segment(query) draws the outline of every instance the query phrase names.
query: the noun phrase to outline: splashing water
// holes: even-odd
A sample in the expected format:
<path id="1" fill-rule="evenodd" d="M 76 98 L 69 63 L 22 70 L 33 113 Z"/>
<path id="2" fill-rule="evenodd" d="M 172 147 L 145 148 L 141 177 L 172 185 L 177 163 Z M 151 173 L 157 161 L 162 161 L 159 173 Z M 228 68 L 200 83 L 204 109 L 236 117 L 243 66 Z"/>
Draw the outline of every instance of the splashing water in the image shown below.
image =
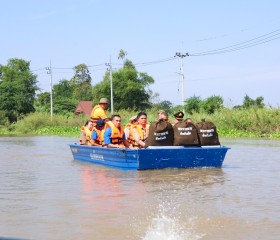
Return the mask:
<path id="1" fill-rule="evenodd" d="M 177 211 L 176 207 L 171 208 L 171 203 L 163 203 L 159 205 L 159 209 L 157 217 L 152 218 L 152 221 L 145 235 L 142 239 L 145 240 L 197 240 L 202 238 L 204 234 L 198 234 L 193 230 L 193 226 L 195 222 L 193 218 L 189 218 L 187 221 L 182 223 L 182 221 L 180 218 L 180 212 Z M 173 216 L 168 216 L 171 214 Z"/>

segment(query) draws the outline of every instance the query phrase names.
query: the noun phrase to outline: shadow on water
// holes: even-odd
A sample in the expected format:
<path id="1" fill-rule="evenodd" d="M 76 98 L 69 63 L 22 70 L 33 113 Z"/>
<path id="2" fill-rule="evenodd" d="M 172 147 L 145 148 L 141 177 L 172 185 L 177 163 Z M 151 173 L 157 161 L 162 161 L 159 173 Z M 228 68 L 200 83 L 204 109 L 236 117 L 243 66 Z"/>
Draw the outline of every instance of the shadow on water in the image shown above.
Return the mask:
<path id="1" fill-rule="evenodd" d="M 217 183 L 222 183 L 225 181 L 224 174 L 225 174 L 222 168 L 194 168 L 190 169 L 170 169 L 156 170 L 138 171 L 138 179 L 144 183 L 153 184 L 157 184 L 161 182 L 166 184 L 170 184 L 176 186 L 178 186 L 197 185 L 205 186 Z"/>

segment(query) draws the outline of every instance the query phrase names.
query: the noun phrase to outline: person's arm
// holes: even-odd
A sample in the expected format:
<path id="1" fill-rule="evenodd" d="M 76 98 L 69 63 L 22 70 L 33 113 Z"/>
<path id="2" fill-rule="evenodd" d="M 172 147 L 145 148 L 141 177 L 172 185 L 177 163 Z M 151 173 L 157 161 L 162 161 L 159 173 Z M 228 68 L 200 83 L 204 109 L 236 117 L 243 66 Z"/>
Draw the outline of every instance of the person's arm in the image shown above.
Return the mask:
<path id="1" fill-rule="evenodd" d="M 93 131 L 91 137 L 90 144 L 93 146 L 100 146 L 96 141 L 96 140 L 98 136 L 96 131 Z"/>
<path id="2" fill-rule="evenodd" d="M 86 143 L 86 134 L 84 130 L 82 130 L 80 136 L 80 145 L 85 145 Z"/>
<path id="3" fill-rule="evenodd" d="M 117 144 L 112 144 L 111 141 L 111 137 L 110 139 L 112 132 L 112 131 L 110 127 L 106 129 L 104 133 L 104 145 L 109 148 L 119 148 L 119 145 Z"/>
<path id="4" fill-rule="evenodd" d="M 128 139 L 130 130 L 129 126 L 128 128 L 127 126 L 124 130 L 124 131 L 126 138 L 127 139 Z"/>
<path id="5" fill-rule="evenodd" d="M 133 131 L 133 135 L 134 141 L 142 147 L 145 147 L 145 142 L 143 142 L 140 138 L 140 137 L 136 128 L 134 128 Z"/>
<path id="6" fill-rule="evenodd" d="M 126 140 L 126 136 L 127 135 L 123 134 L 123 143 L 126 148 L 133 148 L 133 145 Z"/>
<path id="7" fill-rule="evenodd" d="M 127 140 L 123 140 L 123 143 L 126 148 L 131 148 L 132 149 L 133 148 L 132 144 L 130 144 Z"/>

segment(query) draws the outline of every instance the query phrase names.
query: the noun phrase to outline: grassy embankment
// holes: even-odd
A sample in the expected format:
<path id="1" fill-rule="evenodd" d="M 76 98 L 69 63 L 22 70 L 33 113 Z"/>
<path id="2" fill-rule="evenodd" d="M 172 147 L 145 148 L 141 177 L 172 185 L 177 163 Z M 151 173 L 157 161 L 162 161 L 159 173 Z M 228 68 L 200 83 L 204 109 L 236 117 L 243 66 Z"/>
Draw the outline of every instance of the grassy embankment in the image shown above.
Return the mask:
<path id="1" fill-rule="evenodd" d="M 218 131 L 220 137 L 229 137 L 233 138 L 238 137 L 244 137 L 280 139 L 280 109 L 270 109 L 266 108 L 260 109 L 255 109 L 250 109 L 243 110 L 231 109 L 224 109 L 211 115 L 203 114 L 194 114 L 191 116 L 186 116 L 192 118 L 196 122 L 201 121 L 202 118 L 213 122 L 216 124 Z M 0 136 L 18 136 L 41 135 L 49 135 L 73 137 L 79 137 L 81 127 L 88 118 L 85 116 L 76 117 L 60 115 L 54 115 L 52 122 L 49 114 L 35 113 L 27 116 L 18 122 L 7 127 L 0 127 Z M 125 125 L 130 117 L 137 114 L 136 112 L 128 111 L 120 111 L 119 113 L 122 117 L 123 126 Z M 151 122 L 157 119 L 157 110 L 151 110 L 147 112 L 149 121 Z M 172 121 L 172 116 L 169 117 Z"/>

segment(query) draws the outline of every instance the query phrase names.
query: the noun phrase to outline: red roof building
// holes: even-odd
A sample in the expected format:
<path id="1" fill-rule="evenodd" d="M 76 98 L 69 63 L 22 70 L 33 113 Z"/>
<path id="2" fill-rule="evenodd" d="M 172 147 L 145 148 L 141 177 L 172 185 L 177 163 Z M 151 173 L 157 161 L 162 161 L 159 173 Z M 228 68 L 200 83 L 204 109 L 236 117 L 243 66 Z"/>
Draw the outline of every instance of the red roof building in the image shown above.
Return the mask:
<path id="1" fill-rule="evenodd" d="M 80 101 L 77 106 L 75 110 L 75 115 L 81 114 L 90 115 L 92 110 L 92 103 L 94 102 L 90 101 Z"/>

